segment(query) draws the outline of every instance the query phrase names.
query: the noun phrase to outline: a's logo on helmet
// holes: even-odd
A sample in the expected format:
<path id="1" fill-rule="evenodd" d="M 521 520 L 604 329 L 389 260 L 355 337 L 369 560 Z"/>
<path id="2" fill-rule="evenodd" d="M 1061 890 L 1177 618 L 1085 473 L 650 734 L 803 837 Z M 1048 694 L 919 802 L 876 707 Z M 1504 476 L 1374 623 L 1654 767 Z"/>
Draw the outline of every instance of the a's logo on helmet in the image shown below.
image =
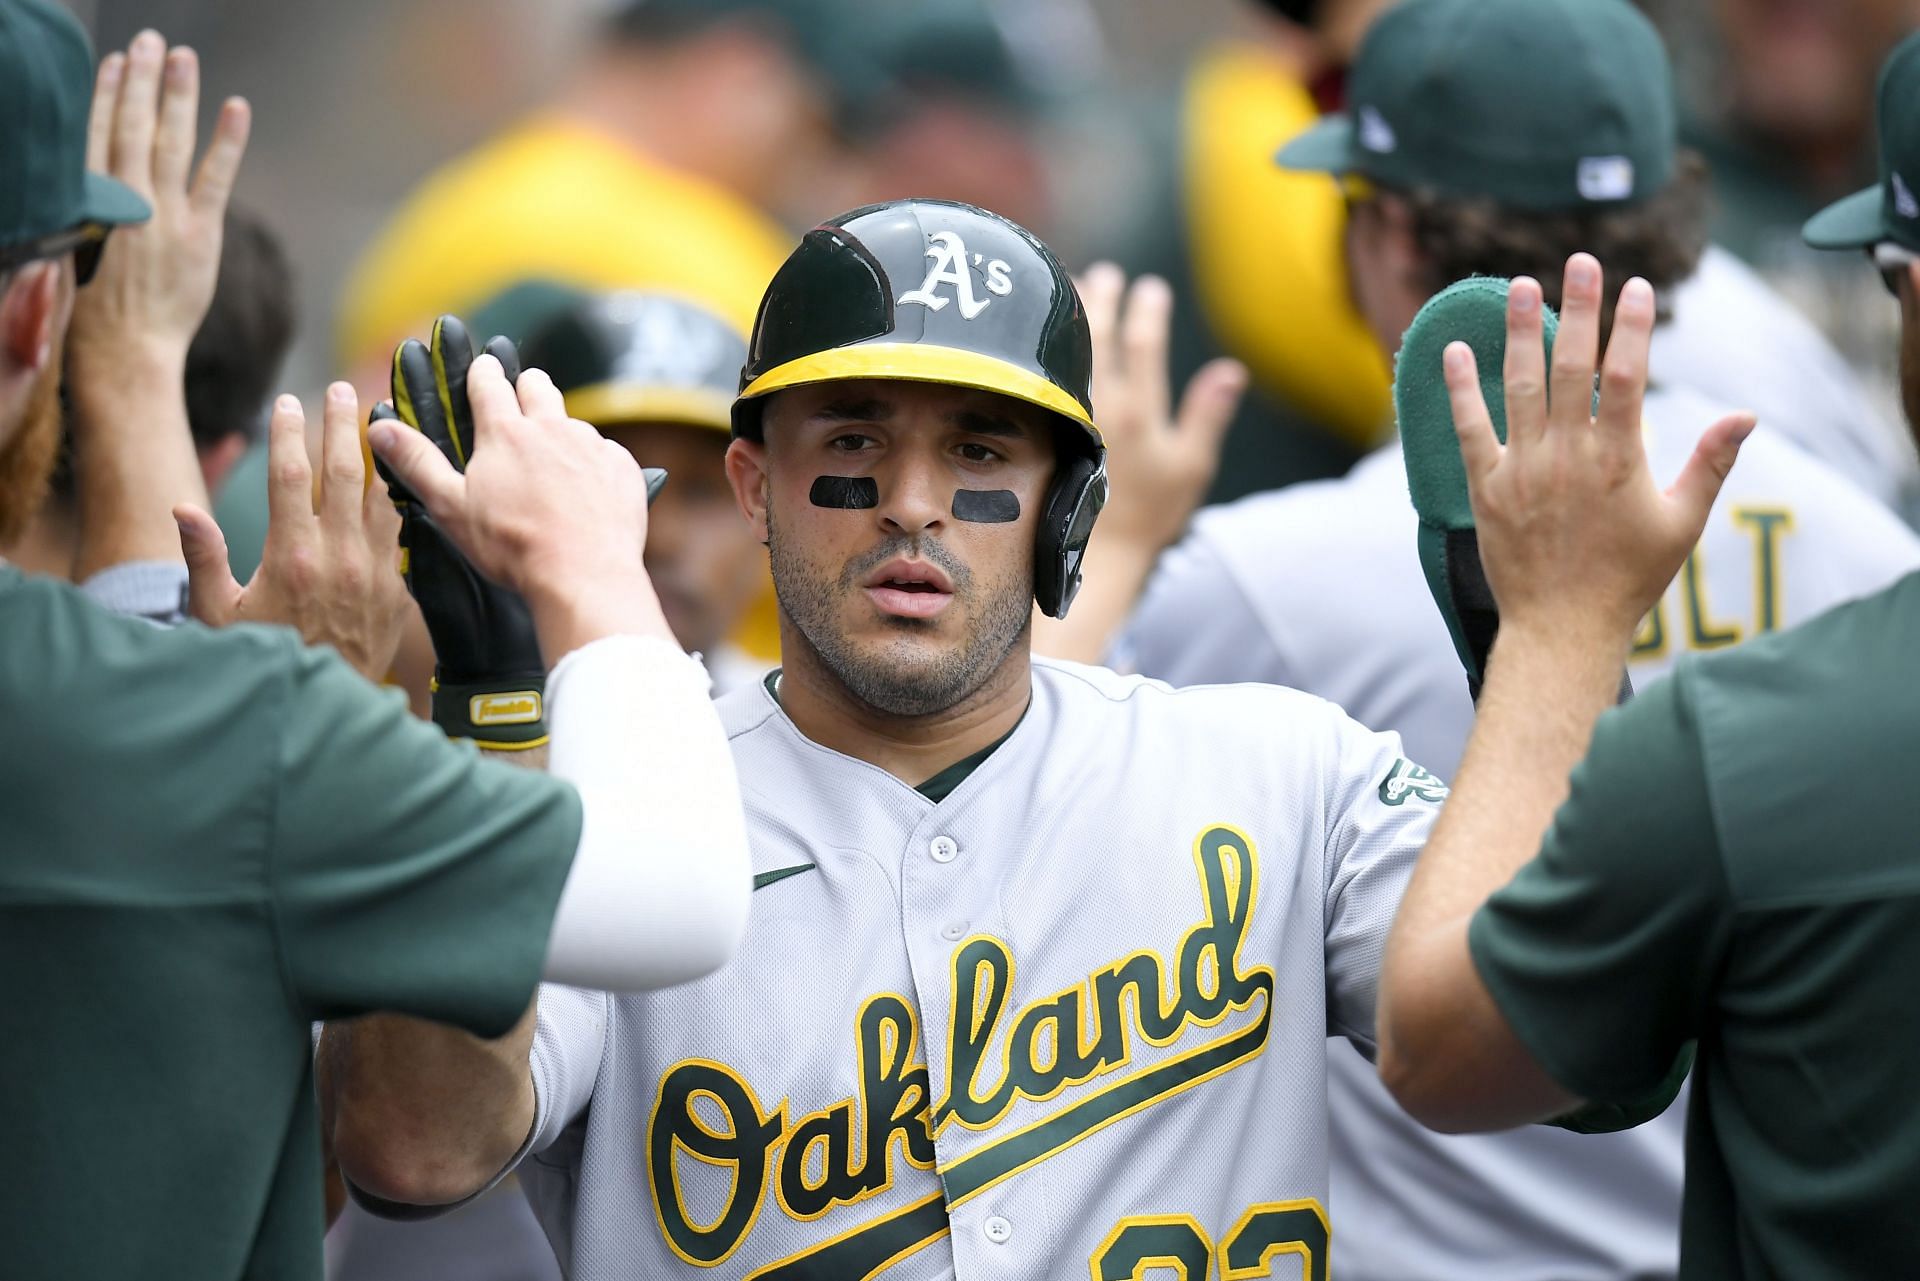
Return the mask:
<path id="1" fill-rule="evenodd" d="M 962 318 L 971 321 L 987 308 L 992 300 L 979 298 L 973 291 L 972 268 L 982 269 L 986 291 L 1002 298 L 1011 292 L 1010 266 L 1003 260 L 986 261 L 983 254 L 970 255 L 960 236 L 950 230 L 930 234 L 926 255 L 933 262 L 920 286 L 901 295 L 896 304 L 917 303 L 937 312 L 957 300 Z M 935 294 L 936 287 L 944 283 L 953 285 L 954 299 Z"/>

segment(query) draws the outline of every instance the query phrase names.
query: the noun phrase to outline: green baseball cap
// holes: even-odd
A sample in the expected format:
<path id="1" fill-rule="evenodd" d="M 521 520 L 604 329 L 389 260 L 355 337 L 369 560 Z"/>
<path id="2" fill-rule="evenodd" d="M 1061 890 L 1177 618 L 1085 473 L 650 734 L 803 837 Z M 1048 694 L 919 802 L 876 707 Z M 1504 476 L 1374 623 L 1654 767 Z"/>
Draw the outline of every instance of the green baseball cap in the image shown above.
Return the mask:
<path id="1" fill-rule="evenodd" d="M 702 307 L 670 295 L 626 290 L 583 296 L 578 303 L 551 317 L 519 346 L 524 366 L 544 370 L 563 394 L 568 414 L 603 429 L 629 424 L 668 423 L 701 426 L 731 435 L 733 404 L 747 355 L 747 338 L 726 321 Z"/>
<path id="2" fill-rule="evenodd" d="M 1650 22 L 1628 0 L 1408 0 L 1384 13 L 1367 33 L 1349 73 L 1346 112 L 1327 117 L 1282 148 L 1276 159 L 1286 169 L 1356 174 L 1393 188 L 1426 188 L 1454 196 L 1487 197 L 1513 209 L 1554 210 L 1636 202 L 1662 189 L 1674 171 L 1678 129 L 1670 65 L 1662 41 Z"/>
<path id="3" fill-rule="evenodd" d="M 1879 136 L 1879 184 L 1830 204 L 1806 222 L 1801 233 L 1808 244 L 1821 249 L 1857 249 L 1888 240 L 1920 252 L 1920 203 L 1912 184 L 1920 179 L 1920 32 L 1897 45 L 1882 68 L 1878 82 L 1876 111 Z"/>
<path id="4" fill-rule="evenodd" d="M 531 278 L 516 282 L 477 306 L 466 319 L 470 333 L 477 335 L 502 335 L 520 345 L 555 317 L 584 304 L 593 297 L 591 291 L 552 279 Z"/>
<path id="5" fill-rule="evenodd" d="M 148 205 L 137 193 L 115 180 L 86 170 L 86 144 L 95 65 L 87 35 L 75 19 L 60 5 L 42 0 L 0 0 L 0 251 L 20 247 L 87 224 L 104 225 L 143 221 L 151 215 Z"/>

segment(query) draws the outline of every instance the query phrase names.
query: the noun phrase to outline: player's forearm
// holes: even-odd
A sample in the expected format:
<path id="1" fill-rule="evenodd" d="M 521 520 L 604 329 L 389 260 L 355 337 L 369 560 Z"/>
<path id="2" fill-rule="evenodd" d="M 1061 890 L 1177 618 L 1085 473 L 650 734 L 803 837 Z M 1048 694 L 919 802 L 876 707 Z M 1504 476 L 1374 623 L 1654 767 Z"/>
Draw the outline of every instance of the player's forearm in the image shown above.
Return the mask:
<path id="1" fill-rule="evenodd" d="M 1491 1012 L 1466 949 L 1467 926 L 1475 911 L 1535 855 L 1602 712 L 1615 702 L 1626 645 L 1607 638 L 1559 635 L 1504 625 L 1492 653 L 1477 716 L 1456 783 L 1416 868 L 1389 938 L 1382 969 L 1378 1016 L 1383 1069 L 1392 1076 L 1423 1072 L 1425 1064 L 1458 1061 L 1449 1047 L 1454 1038 L 1483 1038 L 1494 1033 L 1474 1025 L 1477 1017 Z"/>
<path id="2" fill-rule="evenodd" d="M 1086 663 L 1101 663 L 1114 636 L 1134 611 L 1158 558 L 1157 551 L 1139 547 L 1101 545 L 1097 533 L 1087 555 L 1085 578 L 1065 619 L 1053 619 L 1035 610 L 1033 628 L 1033 651 L 1044 656 Z"/>
<path id="3" fill-rule="evenodd" d="M 79 372 L 70 381 L 79 523 L 75 576 L 80 582 L 109 567 L 134 561 L 182 561 L 179 531 L 170 513 L 181 502 L 207 507 L 208 497 L 188 423 L 184 395 L 185 351 L 157 350 L 125 353 L 125 361 L 109 371 Z"/>
<path id="4" fill-rule="evenodd" d="M 582 830 L 575 859 L 555 914 L 544 975 L 551 981 L 610 990 L 654 989 L 702 977 L 730 957 L 744 933 L 752 878 L 743 811 L 729 743 L 711 702 L 706 671 L 670 641 L 629 635 L 606 638 L 569 655 L 548 679 L 551 772 L 576 786 L 582 801 Z"/>
<path id="5" fill-rule="evenodd" d="M 621 635 L 652 637 L 677 646 L 650 581 L 636 563 L 631 571 L 577 572 L 562 580 L 535 580 L 537 585 L 524 594 L 548 669 L 556 668 L 567 655 L 598 640 Z"/>
<path id="6" fill-rule="evenodd" d="M 535 1007 L 530 1007 L 519 1023 L 500 1039 L 486 1041 L 443 1025 L 395 1015 L 378 1015 L 326 1025 L 317 1059 L 317 1080 L 323 1117 L 341 1173 L 355 1186 L 379 1199 L 414 1205 L 448 1205 L 474 1194 L 494 1179 L 520 1149 L 533 1125 L 535 1102 L 529 1059 L 535 1023 Z"/>

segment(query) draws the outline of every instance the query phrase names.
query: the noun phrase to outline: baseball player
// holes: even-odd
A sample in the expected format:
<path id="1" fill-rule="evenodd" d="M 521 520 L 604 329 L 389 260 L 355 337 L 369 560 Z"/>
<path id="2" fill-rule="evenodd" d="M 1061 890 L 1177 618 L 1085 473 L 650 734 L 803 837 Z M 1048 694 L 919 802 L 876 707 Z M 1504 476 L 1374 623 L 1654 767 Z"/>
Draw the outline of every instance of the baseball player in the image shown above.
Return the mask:
<path id="1" fill-rule="evenodd" d="M 1359 175 L 1385 196 L 1353 211 L 1355 293 L 1377 332 L 1399 335 L 1424 299 L 1419 252 L 1395 228 L 1406 215 L 1396 190 L 1440 184 L 1451 197 L 1489 202 L 1512 225 L 1533 227 L 1543 255 L 1565 258 L 1607 217 L 1628 218 L 1658 194 L 1674 148 L 1665 54 L 1652 30 L 1623 3 L 1535 3 L 1531 0 L 1414 0 L 1381 18 L 1362 48 L 1351 80 L 1354 107 L 1283 152 L 1283 163 Z M 1411 757 L 1450 778 L 1472 724 L 1473 708 L 1447 629 L 1432 607 L 1420 567 L 1403 454 L 1395 443 L 1363 460 L 1345 480 L 1294 487 L 1202 513 L 1186 541 L 1169 553 L 1115 651 L 1116 661 L 1178 685 L 1256 680 L 1290 685 L 1331 699 L 1367 725 L 1400 731 Z M 1591 1140 L 1541 1126 L 1499 1135 L 1447 1139 L 1418 1127 L 1386 1096 L 1370 1063 L 1330 1045 L 1335 1197 L 1351 1229 L 1340 1236 L 1340 1273 L 1356 1281 L 1471 1275 L 1520 1281 L 1605 1281 L 1672 1274 L 1678 1241 L 1684 1108 L 1631 1132 Z M 1642 625 L 1630 660 L 1633 684 L 1644 689 L 1684 654 L 1722 650 L 1878 589 L 1920 563 L 1920 542 L 1880 504 L 1766 429 L 1772 404 L 1760 404 L 1761 423 L 1711 513 L 1699 545 Z M 1645 399 L 1646 444 L 1656 476 L 1674 477 L 1720 408 L 1687 381 L 1686 347 L 1668 350 L 1664 325 L 1652 337 L 1651 367 L 1664 377 Z M 1577 188 L 1583 151 L 1633 157 L 1640 185 L 1591 202 Z M 1641 122 L 1602 141 L 1542 121 Z M 1452 102 L 1448 137 L 1434 141 L 1417 132 L 1439 101 Z M 1653 258 L 1613 266 L 1666 283 Z M 1484 155 L 1532 155 L 1532 164 L 1498 171 Z M 1530 269 L 1531 263 L 1491 259 L 1478 268 L 1497 275 Z M 1527 78 L 1495 73 L 1495 67 L 1529 67 Z M 1524 184 L 1538 180 L 1543 199 L 1529 201 Z"/>
<path id="2" fill-rule="evenodd" d="M 744 952 L 714 977 L 639 1000 L 555 986 L 542 990 L 534 1023 L 495 1043 L 437 1031 L 370 1044 L 349 1036 L 326 1091 L 343 1173 L 399 1213 L 460 1202 L 515 1168 L 571 1277 L 1134 1277 L 1155 1266 L 1199 1276 L 1327 1275 L 1324 1037 L 1367 1043 L 1378 944 L 1445 790 L 1386 734 L 1370 734 L 1318 699 L 1264 686 L 1192 691 L 1029 657 L 1030 611 L 1066 612 L 1105 487 L 1101 439 L 1088 410 L 1089 330 L 1074 286 L 1045 246 L 1006 219 L 963 204 L 912 200 L 856 210 L 809 231 L 768 287 L 735 403 L 728 471 L 747 519 L 767 542 L 782 609 L 783 668 L 719 702 L 748 804 L 756 887 Z"/>

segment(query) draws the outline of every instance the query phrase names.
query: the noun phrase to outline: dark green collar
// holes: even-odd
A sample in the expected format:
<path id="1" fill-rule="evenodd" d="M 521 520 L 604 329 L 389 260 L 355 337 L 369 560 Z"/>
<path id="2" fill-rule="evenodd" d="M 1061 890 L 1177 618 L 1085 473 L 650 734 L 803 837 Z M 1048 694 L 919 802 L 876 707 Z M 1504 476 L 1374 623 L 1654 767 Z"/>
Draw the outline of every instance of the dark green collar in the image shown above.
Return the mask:
<path id="1" fill-rule="evenodd" d="M 1014 730 L 1009 730 L 1007 734 L 992 743 L 947 767 L 917 786 L 915 790 L 934 803 L 939 803 L 954 791 L 1010 737 Z M 780 670 L 776 669 L 767 674 L 763 682 L 770 696 L 779 702 L 777 686 Z"/>
<path id="2" fill-rule="evenodd" d="M 917 786 L 915 790 L 937 805 L 956 789 L 1010 737 L 1013 731 L 1007 734 L 980 750 L 947 767 Z"/>

